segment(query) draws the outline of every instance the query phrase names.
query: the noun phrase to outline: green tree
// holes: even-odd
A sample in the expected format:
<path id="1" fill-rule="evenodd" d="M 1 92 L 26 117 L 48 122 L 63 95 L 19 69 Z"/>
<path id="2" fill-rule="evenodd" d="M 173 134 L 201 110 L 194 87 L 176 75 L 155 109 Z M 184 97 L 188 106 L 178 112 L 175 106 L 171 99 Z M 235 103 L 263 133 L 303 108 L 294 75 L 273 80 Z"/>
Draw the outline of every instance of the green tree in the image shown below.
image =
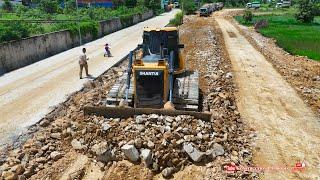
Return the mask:
<path id="1" fill-rule="evenodd" d="M 242 7 L 247 3 L 253 1 L 251 0 L 215 0 L 215 2 L 223 2 L 225 6 L 238 7 Z"/>
<path id="2" fill-rule="evenodd" d="M 59 5 L 58 1 L 56 0 L 41 0 L 39 4 L 40 9 L 45 12 L 48 13 L 58 13 L 60 8 Z"/>
<path id="3" fill-rule="evenodd" d="M 70 13 L 76 10 L 76 4 L 75 0 L 66 0 L 64 3 L 64 12 L 66 13 Z"/>
<path id="4" fill-rule="evenodd" d="M 124 3 L 126 7 L 131 7 L 131 8 L 136 6 L 137 4 L 137 0 L 125 0 Z"/>
<path id="5" fill-rule="evenodd" d="M 201 1 L 204 5 L 204 3 L 212 3 L 216 1 L 213 0 L 203 0 Z"/>
<path id="6" fill-rule="evenodd" d="M 301 22 L 306 23 L 311 23 L 314 19 L 314 10 L 313 3 L 309 0 L 300 0 L 299 3 L 299 10 L 297 14 L 296 15 L 296 19 Z"/>
<path id="7" fill-rule="evenodd" d="M 20 15 L 28 11 L 29 10 L 28 7 L 25 6 L 20 4 L 20 5 L 15 6 L 15 12 Z"/>
<path id="8" fill-rule="evenodd" d="M 169 24 L 174 26 L 178 26 L 183 24 L 183 14 L 184 13 L 180 12 L 176 14 L 174 18 L 170 20 Z"/>
<path id="9" fill-rule="evenodd" d="M 11 12 L 13 11 L 13 7 L 12 3 L 8 0 L 4 0 L 4 4 L 2 5 L 2 9 L 6 11 Z"/>
<path id="10" fill-rule="evenodd" d="M 88 11 L 88 16 L 89 16 L 91 20 L 93 20 L 97 17 L 95 17 L 94 8 L 89 8 Z"/>
<path id="11" fill-rule="evenodd" d="M 313 12 L 314 16 L 320 16 L 320 3 L 315 3 L 313 7 Z"/>
<path id="12" fill-rule="evenodd" d="M 244 19 L 246 23 L 248 23 L 252 22 L 253 18 L 253 13 L 251 11 L 247 10 L 244 12 L 243 19 Z"/>
<path id="13" fill-rule="evenodd" d="M 184 13 L 188 14 L 186 15 L 190 14 L 194 14 L 197 9 L 197 7 L 195 1 L 191 0 L 182 0 L 182 5 Z"/>
<path id="14" fill-rule="evenodd" d="M 28 27 L 24 24 L 18 21 L 16 22 L 4 23 L 0 25 L 0 42 L 2 42 L 16 40 L 27 37 L 29 36 L 29 32 Z"/>
<path id="15" fill-rule="evenodd" d="M 146 7 L 154 11 L 155 12 L 159 11 L 161 9 L 161 5 L 160 0 L 145 0 L 144 2 Z"/>
<path id="16" fill-rule="evenodd" d="M 137 0 L 137 6 L 144 6 L 144 2 L 145 4 L 144 0 Z"/>
<path id="17" fill-rule="evenodd" d="M 116 8 L 120 6 L 123 6 L 124 4 L 124 0 L 112 0 L 113 4 L 115 7 Z"/>

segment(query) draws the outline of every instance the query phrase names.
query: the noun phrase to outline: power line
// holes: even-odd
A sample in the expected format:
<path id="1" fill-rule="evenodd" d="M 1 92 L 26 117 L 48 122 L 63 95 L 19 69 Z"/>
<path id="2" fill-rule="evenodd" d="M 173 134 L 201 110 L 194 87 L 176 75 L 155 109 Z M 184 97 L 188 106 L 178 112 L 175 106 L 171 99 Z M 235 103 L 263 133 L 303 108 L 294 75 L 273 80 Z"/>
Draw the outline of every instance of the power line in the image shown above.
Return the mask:
<path id="1" fill-rule="evenodd" d="M 77 13 L 78 19 L 78 29 L 79 35 L 80 47 L 82 44 L 81 32 L 80 25 L 80 18 L 79 13 L 78 0 L 75 0 L 76 4 Z"/>

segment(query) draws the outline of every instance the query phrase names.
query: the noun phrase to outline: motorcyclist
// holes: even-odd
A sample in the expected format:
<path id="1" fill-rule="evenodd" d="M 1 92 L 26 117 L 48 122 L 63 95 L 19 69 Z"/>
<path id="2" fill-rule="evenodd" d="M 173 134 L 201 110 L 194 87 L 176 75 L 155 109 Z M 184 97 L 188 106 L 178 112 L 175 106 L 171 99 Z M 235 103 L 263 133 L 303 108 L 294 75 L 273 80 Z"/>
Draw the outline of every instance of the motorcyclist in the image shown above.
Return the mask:
<path id="1" fill-rule="evenodd" d="M 109 56 L 107 57 L 111 57 L 112 56 L 110 50 L 110 48 L 107 42 L 105 45 L 105 52 L 104 57 Z"/>

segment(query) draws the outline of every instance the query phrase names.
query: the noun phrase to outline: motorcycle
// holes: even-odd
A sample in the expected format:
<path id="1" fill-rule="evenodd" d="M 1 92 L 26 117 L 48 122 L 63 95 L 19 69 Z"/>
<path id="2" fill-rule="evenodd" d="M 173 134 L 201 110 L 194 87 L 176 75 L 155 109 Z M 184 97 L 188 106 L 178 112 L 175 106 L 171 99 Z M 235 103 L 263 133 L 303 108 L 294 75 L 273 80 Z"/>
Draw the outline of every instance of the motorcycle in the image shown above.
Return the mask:
<path id="1" fill-rule="evenodd" d="M 105 46 L 105 50 L 104 57 L 112 57 L 110 50 L 110 46 L 109 48 L 107 43 Z"/>

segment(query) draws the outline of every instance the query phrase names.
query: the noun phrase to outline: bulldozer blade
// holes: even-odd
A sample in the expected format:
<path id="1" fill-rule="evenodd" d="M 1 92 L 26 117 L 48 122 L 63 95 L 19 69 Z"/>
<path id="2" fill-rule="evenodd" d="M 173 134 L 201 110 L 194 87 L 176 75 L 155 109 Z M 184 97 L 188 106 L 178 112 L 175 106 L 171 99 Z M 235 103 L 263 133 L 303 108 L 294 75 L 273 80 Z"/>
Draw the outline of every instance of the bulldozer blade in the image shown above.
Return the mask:
<path id="1" fill-rule="evenodd" d="M 84 114 L 87 115 L 94 115 L 103 116 L 107 118 L 127 118 L 135 116 L 133 115 L 152 114 L 158 114 L 170 116 L 185 115 L 189 115 L 194 117 L 198 119 L 201 119 L 206 121 L 210 121 L 211 117 L 211 113 L 197 112 L 188 111 L 174 110 L 157 109 L 147 108 L 140 108 L 120 107 L 110 107 L 100 106 L 102 107 L 85 106 L 84 109 Z"/>

